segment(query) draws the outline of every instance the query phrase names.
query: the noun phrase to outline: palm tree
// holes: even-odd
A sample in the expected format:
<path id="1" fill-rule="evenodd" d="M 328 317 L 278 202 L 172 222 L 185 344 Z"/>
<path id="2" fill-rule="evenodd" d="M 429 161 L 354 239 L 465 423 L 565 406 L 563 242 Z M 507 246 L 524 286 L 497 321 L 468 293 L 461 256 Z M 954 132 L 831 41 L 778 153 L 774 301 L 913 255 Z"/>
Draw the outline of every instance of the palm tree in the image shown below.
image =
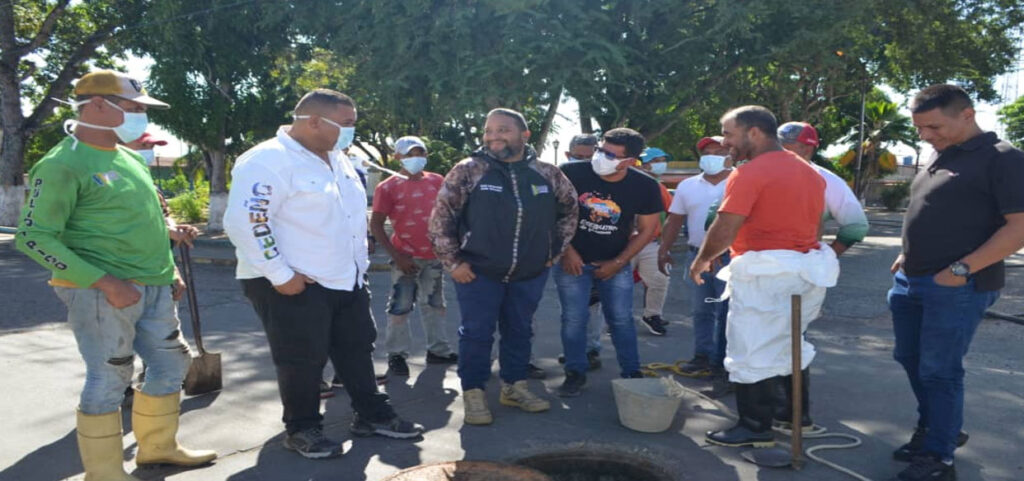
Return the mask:
<path id="1" fill-rule="evenodd" d="M 879 178 L 896 170 L 896 156 L 887 148 L 903 143 L 917 149 L 917 132 L 909 117 L 899 112 L 899 105 L 890 101 L 870 101 L 865 104 L 865 126 L 866 130 L 864 142 L 858 146 L 859 130 L 855 129 L 840 142 L 852 142 L 851 149 L 840 157 L 839 163 L 857 171 L 858 148 L 863 150 L 859 175 L 855 176 L 854 189 L 858 197 L 862 195 L 870 179 Z"/>

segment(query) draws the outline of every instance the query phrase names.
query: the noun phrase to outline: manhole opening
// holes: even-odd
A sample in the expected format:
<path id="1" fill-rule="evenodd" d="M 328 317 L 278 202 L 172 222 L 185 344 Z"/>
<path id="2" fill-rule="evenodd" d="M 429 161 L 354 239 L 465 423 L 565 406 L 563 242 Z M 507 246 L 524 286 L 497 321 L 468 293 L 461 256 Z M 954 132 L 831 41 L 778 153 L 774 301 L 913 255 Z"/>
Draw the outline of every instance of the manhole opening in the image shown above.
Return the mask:
<path id="1" fill-rule="evenodd" d="M 664 468 L 647 458 L 632 453 L 614 450 L 574 449 L 548 452 L 529 456 L 516 460 L 515 463 L 542 472 L 551 477 L 553 481 L 675 481 L 675 477 Z"/>

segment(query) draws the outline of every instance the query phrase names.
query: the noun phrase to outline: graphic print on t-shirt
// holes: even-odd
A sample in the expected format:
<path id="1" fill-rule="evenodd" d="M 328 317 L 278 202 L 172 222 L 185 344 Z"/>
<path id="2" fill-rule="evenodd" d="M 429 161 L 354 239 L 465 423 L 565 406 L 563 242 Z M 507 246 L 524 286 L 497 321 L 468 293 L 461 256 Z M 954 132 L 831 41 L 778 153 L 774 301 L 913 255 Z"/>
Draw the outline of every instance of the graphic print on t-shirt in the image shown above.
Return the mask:
<path id="1" fill-rule="evenodd" d="M 591 192 L 585 192 L 578 197 L 581 211 L 580 220 L 580 229 L 600 235 L 609 235 L 618 230 L 617 224 L 622 213 L 621 207 L 606 194 Z"/>

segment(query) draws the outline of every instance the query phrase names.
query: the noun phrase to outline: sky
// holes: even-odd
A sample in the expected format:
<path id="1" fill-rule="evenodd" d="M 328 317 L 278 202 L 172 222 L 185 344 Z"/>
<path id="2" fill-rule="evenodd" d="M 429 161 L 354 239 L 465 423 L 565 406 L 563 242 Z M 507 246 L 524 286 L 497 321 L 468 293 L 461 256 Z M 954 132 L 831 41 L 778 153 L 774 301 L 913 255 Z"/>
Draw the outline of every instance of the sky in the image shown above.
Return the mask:
<path id="1" fill-rule="evenodd" d="M 554 131 L 549 135 L 541 156 L 541 160 L 554 163 L 557 155 L 558 163 L 564 161 L 565 157 L 561 152 L 566 151 L 571 138 L 580 132 L 578 106 L 577 102 L 572 97 L 563 97 L 553 123 Z M 1011 102 L 1024 93 L 1024 59 L 1018 62 L 1016 71 L 998 77 L 995 85 L 996 91 L 1006 96 L 1005 102 Z M 996 112 L 1004 103 L 993 104 L 979 101 L 976 105 L 978 123 L 983 130 L 997 132 L 1001 136 L 1004 130 L 997 117 Z M 167 146 L 157 146 L 155 150 L 158 156 L 178 157 L 187 153 L 187 146 L 157 125 L 152 125 L 149 131 L 158 138 L 169 141 Z M 126 64 L 127 73 L 137 78 L 147 78 L 152 59 L 130 56 Z M 902 144 L 892 149 L 898 158 L 915 153 L 912 147 Z M 847 148 L 842 145 L 833 145 L 823 150 L 823 154 L 827 156 L 839 155 Z M 908 99 L 888 88 L 887 92 L 895 102 L 906 105 Z M 932 149 L 928 144 L 921 142 L 921 160 L 929 159 Z M 554 152 L 553 141 L 559 141 L 559 152 Z M 910 116 L 909 110 L 904 105 L 903 114 Z"/>

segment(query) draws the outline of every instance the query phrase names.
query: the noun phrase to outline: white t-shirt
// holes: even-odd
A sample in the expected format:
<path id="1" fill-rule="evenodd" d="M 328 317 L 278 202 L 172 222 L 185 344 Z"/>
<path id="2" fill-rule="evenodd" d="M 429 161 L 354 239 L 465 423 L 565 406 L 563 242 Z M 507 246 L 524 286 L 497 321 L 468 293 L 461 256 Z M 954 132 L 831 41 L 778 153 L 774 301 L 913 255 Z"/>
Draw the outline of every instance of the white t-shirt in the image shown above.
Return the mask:
<path id="1" fill-rule="evenodd" d="M 704 174 L 702 174 L 688 178 L 678 184 L 668 213 L 686 216 L 688 235 L 688 245 L 699 248 L 705 236 L 705 225 L 710 207 L 713 203 L 722 199 L 724 194 L 726 179 L 724 179 L 717 184 L 713 184 L 706 180 Z"/>

